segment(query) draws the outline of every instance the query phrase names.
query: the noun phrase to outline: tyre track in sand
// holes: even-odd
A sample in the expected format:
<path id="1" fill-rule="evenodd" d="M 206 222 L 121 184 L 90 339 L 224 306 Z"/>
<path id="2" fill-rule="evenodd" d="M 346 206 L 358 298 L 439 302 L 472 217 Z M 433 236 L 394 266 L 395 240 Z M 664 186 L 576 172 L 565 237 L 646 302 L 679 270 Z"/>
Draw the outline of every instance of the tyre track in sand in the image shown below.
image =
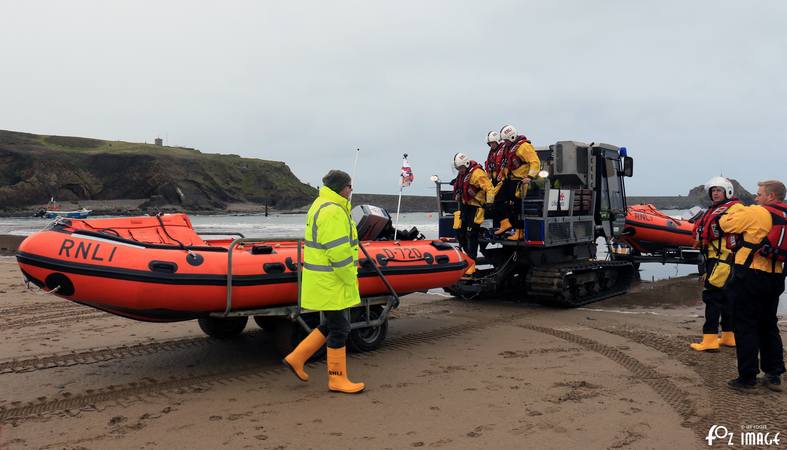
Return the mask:
<path id="1" fill-rule="evenodd" d="M 82 310 L 86 308 L 85 306 L 75 303 L 63 301 L 65 302 L 46 302 L 31 303 L 15 306 L 3 308 L 0 308 L 0 318 L 8 316 L 14 316 L 26 313 L 38 314 L 43 311 L 48 312 L 71 310 Z"/>
<path id="2" fill-rule="evenodd" d="M 553 336 L 578 345 L 608 358 L 626 369 L 640 381 L 646 384 L 652 389 L 683 419 L 683 425 L 704 437 L 707 432 L 707 427 L 700 433 L 697 425 L 703 419 L 697 412 L 697 408 L 689 399 L 689 394 L 669 380 L 668 376 L 659 372 L 652 367 L 616 348 L 585 337 L 557 329 L 527 324 L 519 327 Z M 605 329 L 597 329 L 606 332 L 610 332 Z"/>
<path id="3" fill-rule="evenodd" d="M 44 314 L 12 320 L 0 323 L 0 331 L 18 329 L 44 325 L 49 325 L 66 323 L 70 323 L 99 318 L 104 318 L 112 316 L 105 312 L 92 309 L 84 309 L 80 308 L 80 310 L 72 311 L 65 311 L 48 314 Z"/>
<path id="4" fill-rule="evenodd" d="M 125 344 L 116 346 L 89 348 L 84 350 L 32 356 L 24 359 L 15 359 L 0 361 L 0 374 L 15 373 L 22 373 L 64 367 L 93 364 L 118 359 L 154 354 L 159 352 L 179 350 L 208 344 L 214 339 L 204 336 L 198 336 L 132 344 Z"/>
<path id="5" fill-rule="evenodd" d="M 89 348 L 81 350 L 35 355 L 24 358 L 17 358 L 0 360 L 0 374 L 17 373 L 22 373 L 80 365 L 87 365 L 131 357 L 155 354 L 160 352 L 180 350 L 209 344 L 217 341 L 212 338 L 205 336 L 197 336 L 131 344 L 124 344 L 113 346 Z M 399 308 L 397 312 L 408 314 L 431 311 L 436 308 L 431 304 Z M 455 317 L 467 318 L 465 315 L 455 315 Z M 256 331 L 247 331 L 247 335 Z M 385 346 L 392 345 L 386 341 Z"/>
<path id="6" fill-rule="evenodd" d="M 712 410 L 712 414 L 701 419 L 694 427 L 696 433 L 705 436 L 712 425 L 724 425 L 731 430 L 739 430 L 742 425 L 765 425 L 770 430 L 787 433 L 787 400 L 784 394 L 770 391 L 761 386 L 752 393 L 741 393 L 731 389 L 726 384 L 727 380 L 737 377 L 737 364 L 734 348 L 723 348 L 719 353 L 702 353 L 690 350 L 689 345 L 692 339 L 688 336 L 666 336 L 654 330 L 648 330 L 624 328 L 599 328 L 599 330 L 614 334 L 662 352 L 693 370 L 702 379 Z M 746 423 L 740 422 L 745 417 Z"/>
<path id="7" fill-rule="evenodd" d="M 273 367 L 259 364 L 244 364 L 213 373 L 175 377 L 165 380 L 152 380 L 148 377 L 140 381 L 88 390 L 62 398 L 46 399 L 8 408 L 0 408 L 0 424 L 23 418 L 62 411 L 90 408 L 99 403 L 124 400 L 141 400 L 146 397 L 189 388 L 207 388 L 220 384 L 263 378 L 273 375 L 288 373 L 288 369 L 278 365 Z M 428 331 L 399 336 L 386 341 L 381 348 L 370 352 L 349 354 L 349 358 L 365 359 L 384 352 L 406 349 L 420 344 L 433 343 L 443 339 L 461 336 L 467 333 L 504 324 L 525 316 L 530 313 L 526 311 L 518 314 L 511 314 L 504 318 L 495 318 L 473 321 Z"/>

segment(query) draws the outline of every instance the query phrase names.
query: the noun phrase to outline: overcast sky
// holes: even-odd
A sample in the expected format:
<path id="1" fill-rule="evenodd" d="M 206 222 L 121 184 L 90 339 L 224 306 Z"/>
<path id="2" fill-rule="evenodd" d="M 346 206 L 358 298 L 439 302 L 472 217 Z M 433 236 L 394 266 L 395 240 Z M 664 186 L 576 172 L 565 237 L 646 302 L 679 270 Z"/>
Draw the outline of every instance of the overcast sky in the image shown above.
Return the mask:
<path id="1" fill-rule="evenodd" d="M 720 173 L 738 179 L 751 191 L 759 179 L 786 179 L 787 153 L 783 147 L 787 108 L 787 1 L 426 1 L 119 1 L 0 1 L 0 129 L 140 142 L 163 136 L 167 144 L 194 147 L 202 151 L 285 161 L 301 180 L 316 186 L 331 167 L 352 171 L 355 148 L 361 148 L 355 192 L 396 193 L 402 153 L 408 153 L 417 180 L 404 192 L 423 196 L 433 192 L 430 174 L 448 178 L 453 154 L 461 151 L 480 161 L 486 156 L 485 133 L 510 122 L 539 146 L 567 139 L 627 146 L 635 161 L 635 177 L 628 182 L 629 195 L 684 195 L 689 189 Z"/>

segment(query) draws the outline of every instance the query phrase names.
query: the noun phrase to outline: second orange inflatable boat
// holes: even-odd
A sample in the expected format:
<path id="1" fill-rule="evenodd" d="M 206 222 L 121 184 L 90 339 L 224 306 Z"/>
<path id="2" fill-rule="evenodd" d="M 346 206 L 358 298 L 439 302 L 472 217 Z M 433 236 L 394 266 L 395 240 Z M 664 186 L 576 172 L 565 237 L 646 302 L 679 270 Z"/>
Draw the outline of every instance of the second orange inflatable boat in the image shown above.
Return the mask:
<path id="1" fill-rule="evenodd" d="M 164 322 L 194 319 L 215 312 L 225 311 L 227 294 L 229 249 L 232 239 L 208 240 L 199 236 L 184 213 L 158 216 L 83 220 L 59 220 L 43 231 L 32 234 L 21 243 L 17 255 L 18 264 L 27 280 L 61 297 L 119 315 L 139 320 Z M 466 255 L 443 241 L 418 240 L 414 241 L 372 241 L 362 243 L 374 261 L 359 254 L 359 275 L 361 296 L 385 295 L 389 291 L 373 266 L 377 265 L 397 292 L 402 294 L 449 286 L 457 282 L 467 267 Z M 296 241 L 281 242 L 260 240 L 235 246 L 232 256 L 232 310 L 245 310 L 297 303 L 297 262 L 298 245 Z"/>
<path id="2" fill-rule="evenodd" d="M 652 204 L 631 205 L 628 208 L 622 240 L 641 253 L 649 253 L 658 252 L 667 248 L 690 247 L 694 246 L 693 225 L 690 221 L 678 219 L 665 214 L 660 211 Z"/>

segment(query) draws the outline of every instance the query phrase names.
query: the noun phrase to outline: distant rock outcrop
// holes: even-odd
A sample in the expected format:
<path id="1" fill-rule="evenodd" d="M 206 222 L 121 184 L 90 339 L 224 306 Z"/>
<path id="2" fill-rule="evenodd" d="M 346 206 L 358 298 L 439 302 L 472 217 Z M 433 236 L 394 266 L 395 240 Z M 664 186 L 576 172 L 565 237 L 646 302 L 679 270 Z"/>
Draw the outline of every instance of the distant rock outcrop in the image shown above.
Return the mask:
<path id="1" fill-rule="evenodd" d="M 219 211 L 229 203 L 261 203 L 279 209 L 297 208 L 309 203 L 317 193 L 316 189 L 299 181 L 284 162 L 245 158 L 235 155 L 209 154 L 187 148 L 59 136 L 46 136 L 0 130 L 0 209 L 13 210 L 44 203 L 53 197 L 58 201 L 73 202 L 86 200 L 149 199 L 142 207 L 155 207 L 161 205 L 174 205 L 190 211 Z"/>
<path id="2" fill-rule="evenodd" d="M 709 197 L 705 192 L 704 184 L 690 190 L 689 197 L 697 202 L 696 205 L 707 207 L 711 205 L 711 201 Z M 734 193 L 744 204 L 753 204 L 755 201 L 755 196 L 747 191 L 736 179 L 730 179 L 733 185 Z"/>
<path id="3" fill-rule="evenodd" d="M 704 185 L 700 185 L 691 189 L 688 196 L 627 196 L 627 204 L 633 204 L 650 203 L 660 209 L 688 209 L 697 206 L 708 207 L 712 203 L 705 191 Z M 733 185 L 735 195 L 745 204 L 749 205 L 755 203 L 755 196 L 747 191 L 737 180 L 730 179 Z"/>

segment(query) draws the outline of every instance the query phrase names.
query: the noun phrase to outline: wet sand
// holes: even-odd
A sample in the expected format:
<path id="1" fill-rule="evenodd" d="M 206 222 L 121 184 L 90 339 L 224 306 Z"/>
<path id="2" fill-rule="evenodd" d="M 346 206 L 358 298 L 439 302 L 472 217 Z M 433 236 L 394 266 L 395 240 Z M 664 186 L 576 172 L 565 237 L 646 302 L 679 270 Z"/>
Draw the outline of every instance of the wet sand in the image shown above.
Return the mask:
<path id="1" fill-rule="evenodd" d="M 415 447 L 486 448 L 705 448 L 708 428 L 715 423 L 736 431 L 746 425 L 762 425 L 787 434 L 787 396 L 760 388 L 749 396 L 729 390 L 724 383 L 736 375 L 734 350 L 725 348 L 713 355 L 690 352 L 687 343 L 700 334 L 702 308 L 697 279 L 685 278 L 638 285 L 627 295 L 578 309 L 562 310 L 509 301 L 466 301 L 439 294 L 406 295 L 390 323 L 388 339 L 378 351 L 349 356 L 350 378 L 367 383 L 367 392 L 352 397 L 327 392 L 324 361 L 309 364 L 312 381 L 303 384 L 281 367 L 270 336 L 251 322 L 242 338 L 222 342 L 204 337 L 195 323 L 153 324 L 130 321 L 24 288 L 14 258 L 0 256 L 0 448 L 400 448 Z M 787 323 L 780 324 L 787 338 Z"/>

